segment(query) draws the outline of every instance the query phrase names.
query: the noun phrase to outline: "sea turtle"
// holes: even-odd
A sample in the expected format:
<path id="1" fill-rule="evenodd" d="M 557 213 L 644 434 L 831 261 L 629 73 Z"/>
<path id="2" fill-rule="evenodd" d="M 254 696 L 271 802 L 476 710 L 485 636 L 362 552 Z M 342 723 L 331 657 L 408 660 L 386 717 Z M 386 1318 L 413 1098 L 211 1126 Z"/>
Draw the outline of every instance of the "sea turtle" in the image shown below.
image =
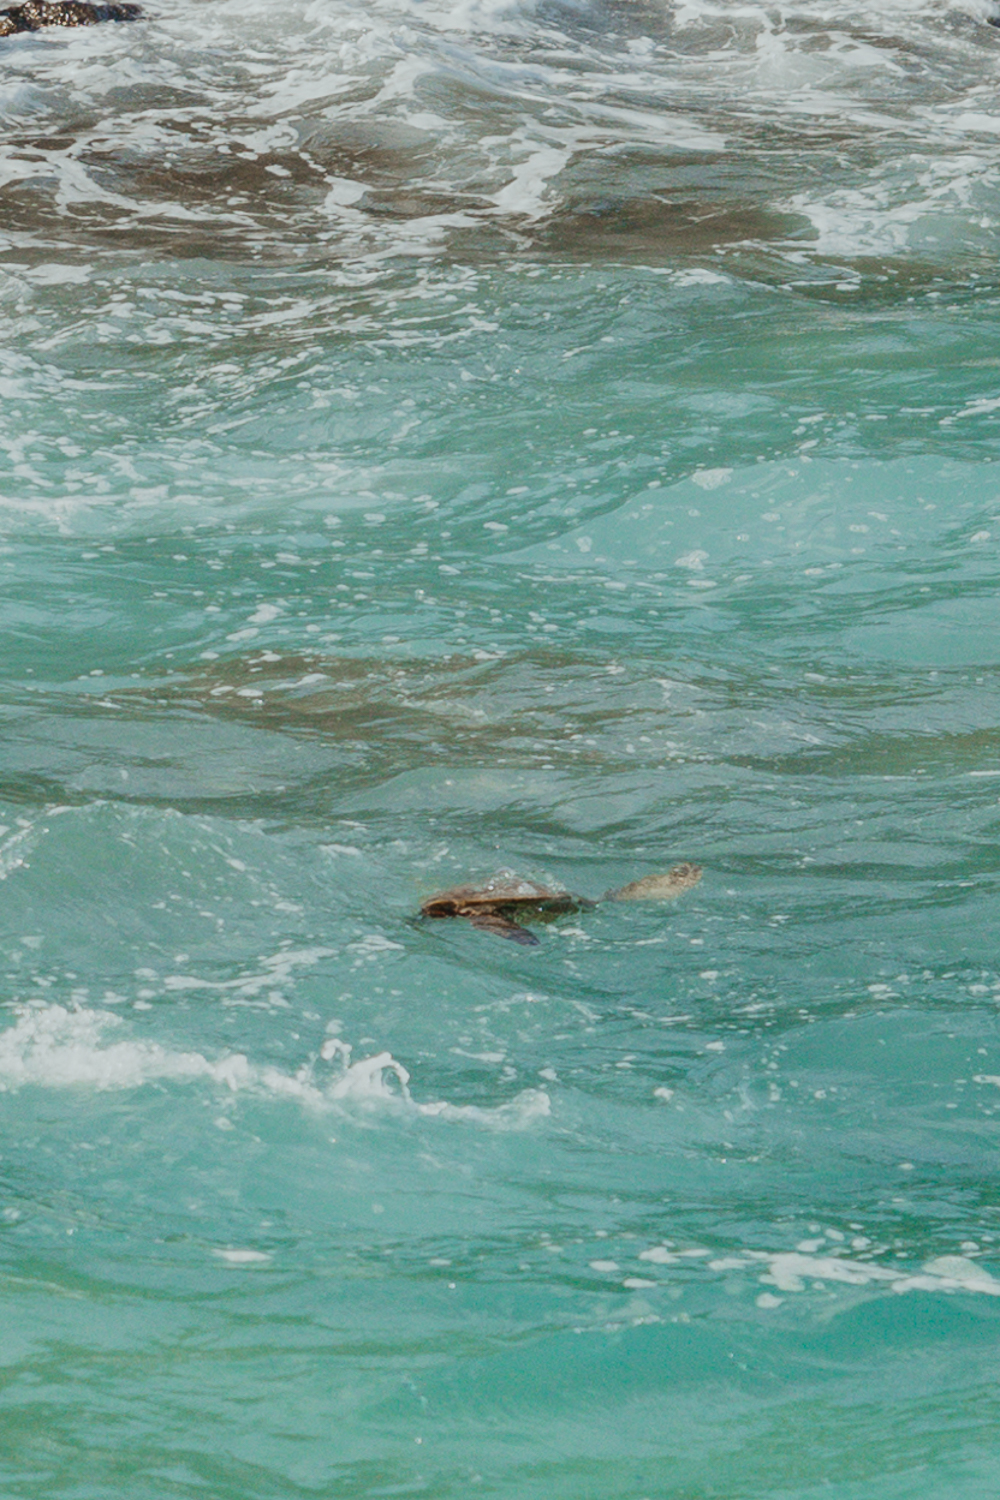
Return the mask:
<path id="1" fill-rule="evenodd" d="M 481 884 L 453 887 L 428 898 L 421 905 L 421 915 L 428 918 L 458 917 L 467 920 L 475 927 L 526 945 L 538 945 L 538 939 L 519 922 L 533 918 L 543 920 L 558 914 L 597 906 L 597 901 L 545 886 L 504 869 Z M 694 863 L 680 863 L 664 873 L 651 875 L 607 892 L 603 900 L 664 900 L 673 898 L 696 884 L 701 879 L 702 869 Z"/>

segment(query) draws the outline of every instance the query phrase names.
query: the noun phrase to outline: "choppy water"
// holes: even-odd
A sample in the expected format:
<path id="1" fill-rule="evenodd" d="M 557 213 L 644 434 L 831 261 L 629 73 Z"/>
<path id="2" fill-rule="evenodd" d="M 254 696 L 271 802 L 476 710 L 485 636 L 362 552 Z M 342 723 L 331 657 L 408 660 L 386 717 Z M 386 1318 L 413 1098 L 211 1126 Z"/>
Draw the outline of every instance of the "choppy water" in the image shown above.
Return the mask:
<path id="1" fill-rule="evenodd" d="M 0 1490 L 24 1500 L 497 1495 L 518 1500 L 978 1500 L 1000 1484 L 995 1346 L 1000 1309 L 998 843 L 1000 839 L 1000 353 L 1000 37 L 984 6 L 801 4 L 276 4 L 151 0 L 145 22 L 0 42 L 0 559 L 4 637 L 0 779 L 0 1353 Z M 545 925 L 533 950 L 413 914 L 432 890 L 506 867 L 592 895 L 683 858 L 703 864 L 704 881 L 672 906 L 610 904 Z"/>

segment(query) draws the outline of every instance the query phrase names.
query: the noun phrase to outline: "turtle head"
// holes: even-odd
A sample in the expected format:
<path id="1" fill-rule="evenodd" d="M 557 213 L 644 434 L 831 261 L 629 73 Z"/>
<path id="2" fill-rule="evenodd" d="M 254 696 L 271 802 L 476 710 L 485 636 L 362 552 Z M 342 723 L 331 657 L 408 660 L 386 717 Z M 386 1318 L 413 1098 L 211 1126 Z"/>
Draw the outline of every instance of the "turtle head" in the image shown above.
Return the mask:
<path id="1" fill-rule="evenodd" d="M 607 892 L 604 899 L 621 901 L 630 900 L 670 900 L 697 884 L 702 876 L 702 867 L 686 862 L 674 866 L 665 873 L 649 875 L 619 888 Z"/>

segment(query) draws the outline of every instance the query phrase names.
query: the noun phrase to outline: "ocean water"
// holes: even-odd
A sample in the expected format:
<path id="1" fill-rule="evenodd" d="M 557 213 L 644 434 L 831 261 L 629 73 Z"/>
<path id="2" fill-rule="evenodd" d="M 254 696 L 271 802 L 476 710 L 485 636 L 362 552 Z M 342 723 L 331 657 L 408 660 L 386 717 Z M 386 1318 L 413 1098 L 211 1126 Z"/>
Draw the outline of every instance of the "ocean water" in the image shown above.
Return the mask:
<path id="1" fill-rule="evenodd" d="M 0 41 L 0 714 L 0 1494 L 16 1500 L 259 1500 L 401 1496 L 470 1500 L 979 1500 L 1000 1488 L 997 893 L 1000 882 L 1000 35 L 985 4 L 608 0 L 370 0 L 148 0 L 144 21 Z M 532 949 L 416 913 L 432 891 L 508 869 L 591 896 L 684 859 L 704 878 L 674 903 L 605 904 L 540 925 Z"/>

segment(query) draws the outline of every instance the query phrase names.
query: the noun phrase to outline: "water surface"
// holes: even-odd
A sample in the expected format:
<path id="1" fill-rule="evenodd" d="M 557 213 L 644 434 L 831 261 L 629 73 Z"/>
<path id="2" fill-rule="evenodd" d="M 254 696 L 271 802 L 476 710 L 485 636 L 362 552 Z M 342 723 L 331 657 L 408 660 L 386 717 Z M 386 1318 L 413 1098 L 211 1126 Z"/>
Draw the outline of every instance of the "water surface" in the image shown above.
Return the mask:
<path id="1" fill-rule="evenodd" d="M 523 1500 L 973 1500 L 996 1488 L 998 968 L 995 938 L 1000 790 L 998 215 L 1000 36 L 983 5 L 715 4 L 245 4 L 162 0 L 138 23 L 0 42 L 0 608 L 4 631 L 0 780 L 1 1488 L 22 1500 L 489 1494 Z M 592 896 L 685 858 L 704 866 L 703 882 L 673 905 L 609 904 L 541 926 L 536 949 L 414 914 L 431 891 L 507 868 Z"/>

